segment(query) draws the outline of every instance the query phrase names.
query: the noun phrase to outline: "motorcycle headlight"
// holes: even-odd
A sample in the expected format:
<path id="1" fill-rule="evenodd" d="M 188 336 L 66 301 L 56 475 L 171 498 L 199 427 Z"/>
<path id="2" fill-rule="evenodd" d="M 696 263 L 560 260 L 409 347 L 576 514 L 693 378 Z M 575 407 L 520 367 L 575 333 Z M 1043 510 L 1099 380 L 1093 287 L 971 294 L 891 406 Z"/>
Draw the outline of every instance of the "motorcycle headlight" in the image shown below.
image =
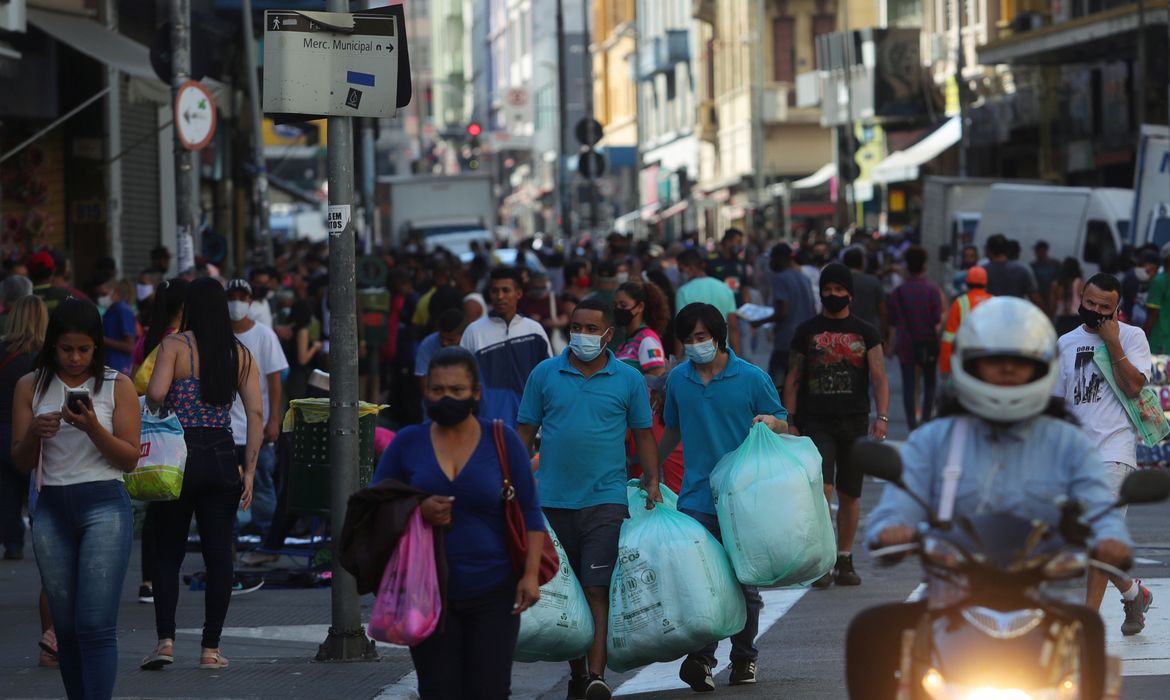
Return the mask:
<path id="1" fill-rule="evenodd" d="M 939 671 L 931 667 L 922 678 L 921 684 L 928 697 L 932 700 L 1064 700 L 1077 696 L 1077 683 L 1068 677 L 1056 688 L 1051 688 L 1028 690 L 987 686 L 983 687 L 974 687 L 948 684 Z"/>
<path id="2" fill-rule="evenodd" d="M 954 569 L 967 561 L 966 557 L 958 547 L 942 539 L 935 537 L 926 537 L 923 543 L 921 553 L 922 558 L 929 563 L 943 568 Z"/>
<path id="3" fill-rule="evenodd" d="M 1079 577 L 1086 570 L 1088 559 L 1084 552 L 1077 551 L 1061 552 L 1044 566 L 1043 573 L 1046 579 L 1053 580 L 1059 580 Z"/>

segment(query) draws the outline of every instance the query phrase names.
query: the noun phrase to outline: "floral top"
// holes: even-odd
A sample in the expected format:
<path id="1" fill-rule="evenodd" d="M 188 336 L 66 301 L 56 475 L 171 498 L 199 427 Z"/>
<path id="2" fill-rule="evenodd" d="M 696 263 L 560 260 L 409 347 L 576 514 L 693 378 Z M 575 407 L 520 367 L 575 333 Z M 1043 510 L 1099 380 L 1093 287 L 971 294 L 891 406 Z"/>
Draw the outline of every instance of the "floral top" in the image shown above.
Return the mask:
<path id="1" fill-rule="evenodd" d="M 188 378 L 174 380 L 164 404 L 165 409 L 175 414 L 184 428 L 204 427 L 209 428 L 230 428 L 231 424 L 230 411 L 232 403 L 218 405 L 206 403 L 202 398 L 200 380 L 194 376 L 194 356 L 189 336 L 182 335 L 188 346 L 192 376 Z"/>

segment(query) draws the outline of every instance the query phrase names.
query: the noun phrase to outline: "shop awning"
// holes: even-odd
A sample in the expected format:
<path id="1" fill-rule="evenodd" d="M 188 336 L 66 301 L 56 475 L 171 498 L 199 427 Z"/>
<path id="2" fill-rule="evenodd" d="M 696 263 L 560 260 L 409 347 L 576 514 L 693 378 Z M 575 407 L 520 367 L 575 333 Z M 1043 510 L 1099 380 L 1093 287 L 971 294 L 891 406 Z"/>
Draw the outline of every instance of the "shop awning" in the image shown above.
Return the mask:
<path id="1" fill-rule="evenodd" d="M 98 61 L 116 69 L 128 77 L 130 99 L 169 105 L 173 99 L 170 85 L 158 79 L 151 65 L 148 47 L 85 16 L 50 11 L 29 7 L 27 11 L 28 21 L 58 41 Z M 201 82 L 213 92 L 218 110 L 226 114 L 230 106 L 226 86 L 211 79 L 205 79 Z"/>
<path id="2" fill-rule="evenodd" d="M 823 185 L 833 178 L 837 176 L 837 167 L 835 163 L 828 163 L 809 176 L 803 178 L 792 182 L 790 186 L 794 189 L 811 189 Z"/>
<path id="3" fill-rule="evenodd" d="M 1028 65 L 1060 65 L 1068 63 L 1086 63 L 1098 60 L 1122 60 L 1122 57 L 1134 55 L 1140 21 L 1137 5 L 1132 3 L 1027 31 L 1015 32 L 1004 38 L 989 42 L 977 48 L 979 63 L 986 65 L 1009 63 Z M 1165 25 L 1167 21 L 1167 8 L 1163 2 L 1158 6 L 1148 2 L 1145 12 L 1145 24 L 1148 31 L 1155 31 L 1155 25 Z M 1164 41 L 1165 29 L 1157 29 Z"/>
<path id="4" fill-rule="evenodd" d="M 876 183 L 889 183 L 916 180 L 919 175 L 919 168 L 940 155 L 949 148 L 959 142 L 962 134 L 960 118 L 956 116 L 951 118 L 940 127 L 906 149 L 892 153 L 876 165 L 871 174 L 871 180 Z"/>

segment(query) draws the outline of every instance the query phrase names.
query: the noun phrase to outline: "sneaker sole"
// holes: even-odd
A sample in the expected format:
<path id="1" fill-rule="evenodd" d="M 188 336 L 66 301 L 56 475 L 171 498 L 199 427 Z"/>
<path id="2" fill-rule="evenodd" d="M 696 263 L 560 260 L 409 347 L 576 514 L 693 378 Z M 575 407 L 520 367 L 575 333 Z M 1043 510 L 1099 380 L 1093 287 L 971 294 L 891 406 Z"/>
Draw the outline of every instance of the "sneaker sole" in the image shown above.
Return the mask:
<path id="1" fill-rule="evenodd" d="M 695 692 L 702 693 L 715 691 L 715 685 L 713 676 L 709 675 L 699 676 L 701 669 L 688 673 L 687 670 L 692 667 L 688 665 L 680 669 L 679 678 L 691 688 Z"/>
<path id="2" fill-rule="evenodd" d="M 586 700 L 610 700 L 612 697 L 612 689 L 605 687 L 592 687 L 587 688 L 585 695 Z"/>
<path id="3" fill-rule="evenodd" d="M 749 685 L 753 685 L 757 684 L 757 678 L 753 678 L 749 680 L 729 680 L 729 685 L 732 686 Z"/>
<path id="4" fill-rule="evenodd" d="M 247 588 L 242 588 L 238 590 L 233 589 L 232 596 L 236 596 L 245 595 L 256 591 L 263 587 L 263 582 L 253 587 Z"/>

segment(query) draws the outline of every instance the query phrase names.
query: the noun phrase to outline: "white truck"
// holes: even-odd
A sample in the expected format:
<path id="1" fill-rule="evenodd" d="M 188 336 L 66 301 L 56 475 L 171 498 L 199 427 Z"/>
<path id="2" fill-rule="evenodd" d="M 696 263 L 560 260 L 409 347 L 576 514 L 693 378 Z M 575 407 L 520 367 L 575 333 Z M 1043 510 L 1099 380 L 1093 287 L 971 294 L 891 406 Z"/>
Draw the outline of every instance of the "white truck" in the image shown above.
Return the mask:
<path id="1" fill-rule="evenodd" d="M 1153 243 L 1159 247 L 1170 241 L 1170 127 L 1157 125 L 1143 125 L 1140 134 L 1134 181 L 1134 198 L 1132 218 L 1132 242 L 1137 246 L 1147 243 Z"/>
<path id="2" fill-rule="evenodd" d="M 486 248 L 491 248 L 497 213 L 491 175 L 453 175 L 449 176 L 392 176 L 379 178 L 379 198 L 389 202 L 390 215 L 389 242 L 399 249 L 414 239 L 428 251 L 441 247 L 458 256 L 467 256 L 473 241 L 477 241 Z"/>
<path id="3" fill-rule="evenodd" d="M 1098 271 L 1116 272 L 1116 259 L 1123 244 L 1130 242 L 1130 222 L 1134 201 L 1134 191 L 1130 189 L 1070 187 L 1045 185 L 993 184 L 987 195 L 974 241 L 982 250 L 987 238 L 998 233 L 1019 242 L 1025 253 L 1024 261 L 1028 262 L 1027 254 L 1036 242 L 1043 240 L 1049 243 L 1049 255 L 1058 260 L 1071 256 L 1080 260 L 1085 274 L 1090 275 Z"/>
<path id="4" fill-rule="evenodd" d="M 979 223 L 987 196 L 993 184 L 1000 181 L 990 178 L 968 178 L 937 176 L 927 176 L 923 185 L 923 210 L 920 228 L 921 244 L 928 252 L 928 276 L 951 294 L 951 283 L 956 272 L 963 245 L 973 241 L 976 229 Z"/>

